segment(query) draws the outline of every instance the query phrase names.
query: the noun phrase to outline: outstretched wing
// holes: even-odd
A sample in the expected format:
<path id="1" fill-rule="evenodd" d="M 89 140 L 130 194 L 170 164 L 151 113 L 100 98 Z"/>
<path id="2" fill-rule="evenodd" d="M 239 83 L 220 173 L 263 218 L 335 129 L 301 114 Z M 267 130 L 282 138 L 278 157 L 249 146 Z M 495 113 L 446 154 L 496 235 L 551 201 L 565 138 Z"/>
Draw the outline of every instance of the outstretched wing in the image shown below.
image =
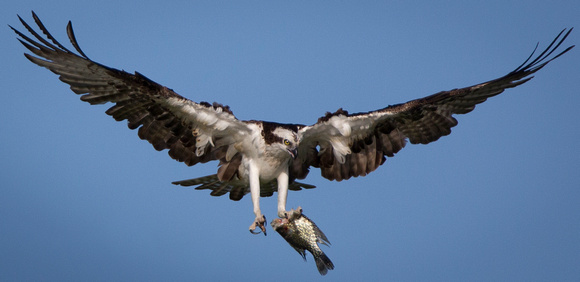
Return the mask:
<path id="1" fill-rule="evenodd" d="M 427 144 L 451 133 L 451 128 L 458 124 L 453 114 L 465 114 L 473 110 L 477 104 L 484 102 L 488 98 L 502 93 L 505 89 L 515 87 L 529 81 L 533 74 L 550 62 L 573 48 L 572 46 L 551 57 L 573 29 L 562 31 L 542 53 L 532 59 L 537 47 L 523 64 L 505 76 L 483 83 L 468 87 L 441 92 L 422 98 L 370 112 L 350 114 L 346 111 L 340 109 L 334 113 L 328 113 L 319 119 L 316 124 L 302 128 L 299 132 L 301 139 L 297 158 L 293 165 L 292 176 L 301 179 L 307 175 L 309 166 L 319 167 L 324 178 L 340 181 L 352 177 L 363 176 L 375 170 L 386 160 L 386 156 L 391 157 L 405 146 L 407 139 L 413 144 Z"/>
<path id="2" fill-rule="evenodd" d="M 127 120 L 129 129 L 138 129 L 139 137 L 150 142 L 156 150 L 168 149 L 171 157 L 190 166 L 200 162 L 232 157 L 235 153 L 234 144 L 241 141 L 243 137 L 249 130 L 246 124 L 236 119 L 228 107 L 220 104 L 196 103 L 177 94 L 172 90 L 157 83 L 136 72 L 132 74 L 102 65 L 89 59 L 80 48 L 73 33 L 71 22 L 67 25 L 68 36 L 78 55 L 67 49 L 52 36 L 33 11 L 33 18 L 47 39 L 41 36 L 19 17 L 24 26 L 36 40 L 30 38 L 12 27 L 11 28 L 20 36 L 19 41 L 35 55 L 25 54 L 28 59 L 39 66 L 45 67 L 60 76 L 60 80 L 70 85 L 75 94 L 81 94 L 81 100 L 94 104 L 116 103 L 105 112 L 118 121 Z"/>

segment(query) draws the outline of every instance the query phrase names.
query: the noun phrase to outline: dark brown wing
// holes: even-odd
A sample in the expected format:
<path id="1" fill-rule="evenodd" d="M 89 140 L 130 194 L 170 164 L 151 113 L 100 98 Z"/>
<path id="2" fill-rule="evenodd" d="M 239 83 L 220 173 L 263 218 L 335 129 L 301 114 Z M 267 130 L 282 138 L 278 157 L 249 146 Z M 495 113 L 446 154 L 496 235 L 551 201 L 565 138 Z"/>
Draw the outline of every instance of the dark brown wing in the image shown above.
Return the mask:
<path id="1" fill-rule="evenodd" d="M 64 47 L 52 36 L 33 11 L 32 15 L 38 27 L 45 35 L 46 39 L 41 36 L 19 17 L 22 24 L 36 40 L 30 38 L 11 27 L 20 37 L 19 41 L 37 57 L 25 53 L 26 58 L 38 65 L 47 68 L 60 76 L 60 80 L 68 84 L 76 94 L 81 94 L 81 100 L 94 104 L 116 103 L 105 112 L 118 121 L 127 120 L 129 129 L 138 129 L 139 137 L 150 142 L 156 150 L 168 149 L 171 157 L 190 166 L 200 162 L 205 162 L 219 158 L 212 153 L 215 150 L 225 151 L 236 142 L 241 142 L 240 132 L 249 132 L 246 124 L 236 119 L 228 107 L 216 103 L 212 105 L 204 102 L 198 104 L 179 95 L 170 89 L 154 82 L 139 73 L 132 74 L 102 65 L 89 59 L 80 48 L 74 35 L 71 23 L 67 24 L 67 34 L 78 55 Z M 221 146 L 212 146 L 217 143 Z"/>
<path id="2" fill-rule="evenodd" d="M 503 77 L 469 87 L 440 92 L 430 96 L 391 106 L 372 112 L 351 114 L 341 109 L 334 113 L 328 113 L 315 124 L 300 129 L 301 141 L 297 159 L 294 164 L 292 175 L 300 179 L 307 175 L 309 166 L 319 167 L 323 177 L 332 180 L 342 180 L 365 175 L 375 170 L 386 160 L 385 156 L 391 157 L 405 146 L 407 139 L 413 144 L 427 144 L 451 133 L 451 128 L 458 124 L 453 114 L 464 114 L 473 110 L 477 104 L 484 102 L 487 98 L 500 94 L 506 89 L 518 86 L 530 80 L 533 74 L 575 46 L 571 46 L 551 58 L 551 56 L 560 46 L 573 29 L 562 31 L 542 53 L 532 59 L 537 47 L 523 64 Z"/>

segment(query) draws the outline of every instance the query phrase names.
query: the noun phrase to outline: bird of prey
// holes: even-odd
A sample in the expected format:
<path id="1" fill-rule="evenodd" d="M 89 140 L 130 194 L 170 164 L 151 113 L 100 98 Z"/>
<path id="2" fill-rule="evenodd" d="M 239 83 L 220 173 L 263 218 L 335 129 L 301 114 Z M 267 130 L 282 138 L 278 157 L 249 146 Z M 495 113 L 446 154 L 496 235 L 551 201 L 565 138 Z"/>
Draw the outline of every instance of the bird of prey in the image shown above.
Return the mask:
<path id="1" fill-rule="evenodd" d="M 75 52 L 68 49 L 56 40 L 33 12 L 33 19 L 45 37 L 36 32 L 32 27 L 19 17 L 32 38 L 11 27 L 19 37 L 19 41 L 34 55 L 24 54 L 29 60 L 56 73 L 82 100 L 91 104 L 113 103 L 106 113 L 118 121 L 127 120 L 129 129 L 138 129 L 138 137 L 150 142 L 156 150 L 168 149 L 169 156 L 189 166 L 219 160 L 219 167 L 216 174 L 198 178 L 173 182 L 174 184 L 212 190 L 210 195 L 217 196 L 229 193 L 230 200 L 238 200 L 250 192 L 255 218 L 249 228 L 252 233 L 266 232 L 265 218 L 260 209 L 259 198 L 278 192 L 277 216 L 287 218 L 286 203 L 288 191 L 315 187 L 295 181 L 307 177 L 310 167 L 319 168 L 324 178 L 339 181 L 368 174 L 383 164 L 387 157 L 392 157 L 404 147 L 407 141 L 413 144 L 427 144 L 451 133 L 451 128 L 458 124 L 454 114 L 466 114 L 488 98 L 529 81 L 533 74 L 575 46 L 556 52 L 572 30 L 563 29 L 547 48 L 535 57 L 537 46 L 525 62 L 511 72 L 499 78 L 467 87 L 444 91 L 422 98 L 368 112 L 350 113 L 341 108 L 332 113 L 328 112 L 312 125 L 286 124 L 257 120 L 238 120 L 228 106 L 216 103 L 196 102 L 183 97 L 137 72 L 133 74 L 103 65 L 90 59 L 79 47 L 69 20 L 67 33 Z"/>

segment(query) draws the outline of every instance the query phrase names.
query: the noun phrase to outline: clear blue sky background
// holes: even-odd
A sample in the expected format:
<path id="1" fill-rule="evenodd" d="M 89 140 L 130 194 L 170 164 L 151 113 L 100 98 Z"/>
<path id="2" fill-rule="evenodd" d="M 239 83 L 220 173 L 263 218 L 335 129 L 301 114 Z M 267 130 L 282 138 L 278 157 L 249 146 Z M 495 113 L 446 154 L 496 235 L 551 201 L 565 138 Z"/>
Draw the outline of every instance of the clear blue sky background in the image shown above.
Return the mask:
<path id="1" fill-rule="evenodd" d="M 326 181 L 315 168 L 306 181 L 318 189 L 289 193 L 288 208 L 301 206 L 329 237 L 332 246 L 324 249 L 337 268 L 320 278 L 310 255 L 307 263 L 275 232 L 254 237 L 246 230 L 254 218 L 249 197 L 237 202 L 208 196 L 208 192 L 173 186 L 169 182 L 215 173 L 216 163 L 188 167 L 157 151 L 121 123 L 104 114 L 108 106 L 91 106 L 80 101 L 55 75 L 27 61 L 12 31 L 6 26 L 0 30 L 2 97 L 0 111 L 0 280 L 106 281 L 191 280 L 367 281 L 381 279 L 388 281 L 571 281 L 580 278 L 580 156 L 578 146 L 580 124 L 577 113 L 580 105 L 580 46 L 539 72 L 533 80 L 486 102 L 468 115 L 460 116 L 452 134 L 428 145 L 409 145 L 372 175 L 338 183 Z M 311 124 L 326 112 L 342 107 L 352 112 L 372 110 L 450 89 L 475 84 L 507 74 L 525 60 L 539 40 L 543 48 L 565 27 L 580 26 L 580 4 L 577 0 L 563 1 L 346 1 L 234 1 L 72 1 L 12 1 L 2 4 L 0 22 L 20 27 L 16 13 L 31 21 L 30 10 L 36 10 L 52 34 L 68 45 L 64 25 L 72 19 L 79 43 L 92 60 L 131 72 L 135 70 L 195 101 L 216 101 L 230 105 L 238 118 Z M 262 208 L 269 221 L 276 215 L 275 198 L 262 198 Z M 580 43 L 580 29 L 572 33 L 565 46 Z"/>

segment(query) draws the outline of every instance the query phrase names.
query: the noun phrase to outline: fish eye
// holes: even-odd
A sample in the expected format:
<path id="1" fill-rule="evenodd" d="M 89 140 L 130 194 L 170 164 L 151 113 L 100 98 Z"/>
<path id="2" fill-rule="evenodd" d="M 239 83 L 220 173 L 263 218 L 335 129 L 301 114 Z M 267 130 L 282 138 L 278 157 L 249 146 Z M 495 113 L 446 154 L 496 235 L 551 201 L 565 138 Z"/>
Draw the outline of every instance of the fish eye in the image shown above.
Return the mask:
<path id="1" fill-rule="evenodd" d="M 290 141 L 288 139 L 284 139 L 283 141 L 284 145 L 288 146 L 289 144 L 290 146 Z"/>

